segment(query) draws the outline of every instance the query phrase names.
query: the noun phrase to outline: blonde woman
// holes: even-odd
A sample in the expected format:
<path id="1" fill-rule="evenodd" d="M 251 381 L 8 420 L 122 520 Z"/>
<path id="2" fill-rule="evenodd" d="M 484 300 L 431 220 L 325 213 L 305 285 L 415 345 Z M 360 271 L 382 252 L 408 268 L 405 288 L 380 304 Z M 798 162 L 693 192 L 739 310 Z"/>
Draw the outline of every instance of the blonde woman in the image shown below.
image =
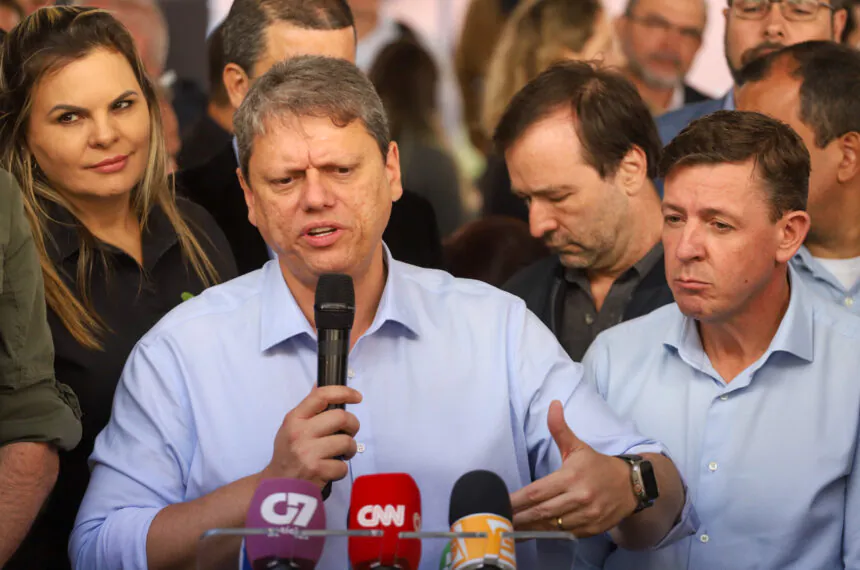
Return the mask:
<path id="1" fill-rule="evenodd" d="M 621 58 L 615 44 L 612 27 L 608 16 L 599 0 L 522 0 L 506 23 L 489 64 L 482 105 L 482 123 L 487 137 L 491 139 L 497 123 L 514 94 L 554 63 L 565 59 L 584 60 L 600 60 L 607 66 L 621 65 Z M 527 207 L 512 194 L 506 168 L 502 157 L 490 155 L 486 171 L 478 183 L 484 197 L 484 213 L 513 216 L 524 220 L 528 219 Z"/>
<path id="2" fill-rule="evenodd" d="M 70 568 L 66 548 L 76 513 L 90 476 L 86 463 L 96 436 L 109 419 L 113 394 L 127 356 L 138 339 L 174 306 L 210 285 L 236 275 L 235 265 L 225 238 L 209 215 L 200 206 L 176 200 L 167 172 L 168 162 L 156 93 L 143 68 L 127 30 L 105 11 L 78 7 L 48 7 L 32 13 L 7 36 L 0 59 L 0 164 L 14 175 L 21 189 L 39 253 L 49 310 L 48 318 L 54 340 L 56 378 L 77 392 L 83 413 L 83 439 L 77 449 L 60 455 L 60 476 L 51 498 L 27 540 L 6 568 Z"/>

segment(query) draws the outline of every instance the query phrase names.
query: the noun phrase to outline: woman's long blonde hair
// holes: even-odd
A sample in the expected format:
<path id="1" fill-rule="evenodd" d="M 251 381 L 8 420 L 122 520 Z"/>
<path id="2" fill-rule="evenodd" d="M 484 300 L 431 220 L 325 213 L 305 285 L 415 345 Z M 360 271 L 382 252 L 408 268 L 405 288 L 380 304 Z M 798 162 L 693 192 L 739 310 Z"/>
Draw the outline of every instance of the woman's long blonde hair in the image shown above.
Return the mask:
<path id="1" fill-rule="evenodd" d="M 32 108 L 34 91 L 42 77 L 99 49 L 111 50 L 124 56 L 131 66 L 148 104 L 150 120 L 149 158 L 142 178 L 130 193 L 131 204 L 143 231 L 153 208 L 158 207 L 164 212 L 177 235 L 185 259 L 206 287 L 218 281 L 218 273 L 177 208 L 174 188 L 168 176 L 168 161 L 155 89 L 147 76 L 128 31 L 106 11 L 90 8 L 64 6 L 41 8 L 26 18 L 7 35 L 0 56 L 0 165 L 14 175 L 23 192 L 26 212 L 34 234 L 44 277 L 47 304 L 80 345 L 93 349 L 101 349 L 100 336 L 106 331 L 90 300 L 88 283 L 92 272 L 95 238 L 83 225 L 79 225 L 80 251 L 77 267 L 78 298 L 66 285 L 48 253 L 47 242 L 50 238 L 47 204 L 55 204 L 73 212 L 70 203 L 53 187 L 39 168 L 26 142 L 27 128 Z"/>
<path id="2" fill-rule="evenodd" d="M 594 33 L 597 20 L 603 10 L 600 0 L 522 0 L 511 14 L 502 31 L 488 66 L 482 105 L 482 123 L 487 135 L 491 138 L 497 124 L 509 102 L 519 90 L 558 60 L 565 51 L 581 52 Z"/>

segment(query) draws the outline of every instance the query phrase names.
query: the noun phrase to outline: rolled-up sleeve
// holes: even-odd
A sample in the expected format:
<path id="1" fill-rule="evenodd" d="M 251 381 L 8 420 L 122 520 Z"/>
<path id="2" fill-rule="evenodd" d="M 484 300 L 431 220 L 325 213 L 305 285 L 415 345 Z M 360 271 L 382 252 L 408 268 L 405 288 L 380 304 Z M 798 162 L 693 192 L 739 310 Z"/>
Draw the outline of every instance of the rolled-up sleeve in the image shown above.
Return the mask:
<path id="1" fill-rule="evenodd" d="M 81 438 L 80 410 L 77 399 L 72 391 L 55 380 L 53 344 L 46 316 L 46 308 L 41 266 L 32 233 L 24 211 L 20 190 L 11 175 L 0 170 L 0 446 L 20 442 L 46 442 L 67 450 L 74 448 Z"/>
<path id="2" fill-rule="evenodd" d="M 111 420 L 97 438 L 90 461 L 93 469 L 88 489 L 80 509 L 70 541 L 69 552 L 73 567 L 81 570 L 134 569 L 146 570 L 147 566 L 146 541 L 149 528 L 156 515 L 164 506 L 184 501 L 189 467 L 195 440 L 187 398 L 181 380 L 184 371 L 173 349 L 165 339 L 144 339 L 133 350 L 127 362 L 115 396 Z"/>

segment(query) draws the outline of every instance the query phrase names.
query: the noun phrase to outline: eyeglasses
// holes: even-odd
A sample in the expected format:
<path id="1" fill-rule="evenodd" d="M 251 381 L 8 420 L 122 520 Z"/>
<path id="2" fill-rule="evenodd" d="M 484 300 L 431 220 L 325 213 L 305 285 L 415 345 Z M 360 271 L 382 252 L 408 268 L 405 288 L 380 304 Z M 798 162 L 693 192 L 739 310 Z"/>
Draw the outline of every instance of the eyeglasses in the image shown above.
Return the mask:
<path id="1" fill-rule="evenodd" d="M 702 41 L 702 30 L 691 27 L 676 26 L 659 16 L 651 14 L 643 17 L 637 17 L 629 14 L 625 17 L 631 21 L 637 23 L 650 30 L 658 32 L 668 33 L 672 31 L 677 31 L 683 39 L 698 41 Z"/>
<path id="2" fill-rule="evenodd" d="M 731 2 L 731 10 L 738 18 L 750 20 L 760 20 L 765 18 L 770 11 L 771 5 L 777 3 L 781 4 L 781 11 L 784 18 L 790 21 L 809 21 L 815 19 L 820 8 L 827 8 L 832 12 L 836 10 L 831 4 L 815 0 L 735 0 Z"/>

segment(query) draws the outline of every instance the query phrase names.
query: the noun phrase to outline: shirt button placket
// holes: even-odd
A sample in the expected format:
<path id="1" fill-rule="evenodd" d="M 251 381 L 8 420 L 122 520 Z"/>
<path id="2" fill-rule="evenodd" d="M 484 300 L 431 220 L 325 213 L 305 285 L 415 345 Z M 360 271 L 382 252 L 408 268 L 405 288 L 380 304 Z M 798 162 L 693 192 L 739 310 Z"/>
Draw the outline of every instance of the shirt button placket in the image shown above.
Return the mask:
<path id="1" fill-rule="evenodd" d="M 357 454 L 350 461 L 350 469 L 353 479 L 359 476 L 371 473 L 375 470 L 373 458 L 370 448 L 372 441 L 372 428 L 369 417 L 355 409 L 352 411 L 360 421 L 360 428 L 355 438 Z M 357 375 L 355 368 L 351 366 L 347 368 L 347 385 L 362 391 L 361 383 L 356 381 Z M 360 404 L 362 410 L 366 410 L 367 404 Z M 348 404 L 347 410 L 351 409 Z"/>

